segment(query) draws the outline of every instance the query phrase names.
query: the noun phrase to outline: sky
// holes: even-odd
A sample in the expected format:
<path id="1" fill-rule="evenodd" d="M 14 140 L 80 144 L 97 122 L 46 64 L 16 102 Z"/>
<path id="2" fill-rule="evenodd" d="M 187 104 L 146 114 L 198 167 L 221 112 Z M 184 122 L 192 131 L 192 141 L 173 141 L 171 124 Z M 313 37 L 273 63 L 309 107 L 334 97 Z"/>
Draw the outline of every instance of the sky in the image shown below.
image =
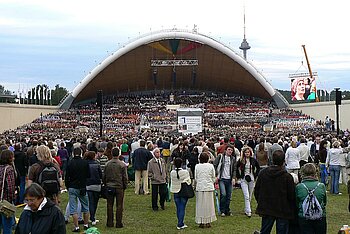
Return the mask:
<path id="1" fill-rule="evenodd" d="M 243 38 L 243 16 L 245 11 L 246 31 L 246 38 L 251 47 L 247 54 L 248 59 L 266 78 L 276 89 L 289 90 L 290 86 L 289 74 L 303 72 L 308 72 L 306 60 L 301 45 L 305 44 L 310 64 L 313 72 L 318 72 L 317 88 L 330 91 L 337 87 L 343 90 L 350 90 L 350 30 L 348 30 L 350 1 L 346 0 L 327 1 L 323 0 L 229 0 L 225 1 L 189 0 L 166 1 L 156 0 L 147 1 L 141 0 L 101 0 L 97 1 L 65 0 L 56 1 L 38 0 L 0 0 L 0 84 L 10 91 L 27 90 L 39 84 L 46 84 L 52 89 L 57 83 L 71 91 L 97 64 L 103 61 L 107 56 L 132 40 L 152 31 L 174 28 L 192 30 L 196 24 L 199 33 L 212 37 L 241 54 L 239 47 Z"/>

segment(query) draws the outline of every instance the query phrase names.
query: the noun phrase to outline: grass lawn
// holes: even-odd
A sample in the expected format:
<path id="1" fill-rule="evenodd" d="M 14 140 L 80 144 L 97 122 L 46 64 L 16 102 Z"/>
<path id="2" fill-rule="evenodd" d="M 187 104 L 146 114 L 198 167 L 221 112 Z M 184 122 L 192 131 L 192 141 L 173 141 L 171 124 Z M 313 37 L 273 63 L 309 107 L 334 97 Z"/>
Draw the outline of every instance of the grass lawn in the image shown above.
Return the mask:
<path id="1" fill-rule="evenodd" d="M 177 231 L 176 227 L 177 221 L 174 201 L 166 202 L 166 206 L 165 210 L 161 210 L 154 212 L 151 207 L 151 195 L 134 195 L 132 186 L 126 190 L 125 199 L 125 204 L 123 216 L 123 220 L 124 228 L 120 229 L 106 227 L 106 200 L 100 199 L 96 216 L 100 221 L 96 226 L 102 234 L 109 233 L 179 233 L 183 232 L 192 233 L 252 233 L 260 228 L 261 218 L 255 214 L 250 219 L 244 215 L 244 204 L 242 191 L 239 189 L 234 189 L 232 198 L 231 207 L 234 216 L 228 217 L 216 217 L 219 219 L 212 223 L 212 227 L 208 229 L 200 229 L 195 222 L 195 197 L 189 200 L 186 210 L 185 223 L 189 226 L 184 230 Z M 340 189 L 343 195 L 328 195 L 327 214 L 328 233 L 337 233 L 340 228 L 345 224 L 350 224 L 350 214 L 347 209 L 349 198 L 345 186 L 341 185 Z M 64 210 L 68 199 L 68 193 L 61 194 L 61 209 Z M 67 226 L 67 233 L 71 233 L 73 226 L 71 217 Z M 255 198 L 252 201 L 252 209 L 255 210 L 256 206 Z M 272 233 L 276 233 L 274 227 Z"/>

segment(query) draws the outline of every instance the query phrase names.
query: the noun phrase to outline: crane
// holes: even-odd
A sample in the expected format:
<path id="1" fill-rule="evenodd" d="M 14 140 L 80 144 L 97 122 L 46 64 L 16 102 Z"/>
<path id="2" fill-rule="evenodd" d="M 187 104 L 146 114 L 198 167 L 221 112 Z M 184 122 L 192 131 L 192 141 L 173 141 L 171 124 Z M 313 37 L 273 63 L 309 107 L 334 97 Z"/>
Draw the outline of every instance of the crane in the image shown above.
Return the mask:
<path id="1" fill-rule="evenodd" d="M 310 88 L 312 88 L 311 92 L 315 92 L 316 98 L 316 102 L 319 102 L 319 99 L 317 95 L 316 88 L 316 83 L 314 80 L 315 78 L 314 79 L 313 75 L 309 61 L 306 50 L 305 45 L 302 45 L 302 46 L 305 56 L 307 64 L 310 77 L 311 82 L 315 82 L 314 84 L 315 85 Z"/>

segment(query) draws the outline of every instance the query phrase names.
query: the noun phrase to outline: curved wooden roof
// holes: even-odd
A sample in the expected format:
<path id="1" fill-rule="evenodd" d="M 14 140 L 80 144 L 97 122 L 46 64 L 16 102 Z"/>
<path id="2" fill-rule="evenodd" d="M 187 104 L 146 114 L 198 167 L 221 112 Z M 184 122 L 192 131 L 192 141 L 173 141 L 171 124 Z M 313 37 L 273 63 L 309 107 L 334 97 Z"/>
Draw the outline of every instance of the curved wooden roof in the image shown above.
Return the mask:
<path id="1" fill-rule="evenodd" d="M 280 99 L 280 95 L 276 95 L 276 91 L 267 81 L 262 74 L 257 71 L 252 64 L 249 63 L 234 51 L 217 41 L 209 37 L 193 32 L 189 32 L 174 30 L 156 32 L 139 38 L 118 50 L 110 56 L 94 69 L 81 81 L 66 100 L 64 104 L 69 106 L 73 103 L 79 102 L 88 99 L 95 98 L 97 90 L 103 90 L 104 95 L 128 92 L 154 90 L 165 90 L 184 89 L 205 90 L 209 91 L 233 93 L 262 98 L 267 100 Z M 151 59 L 156 60 L 198 60 L 198 66 L 156 67 L 157 74 L 155 79 L 153 74 L 155 67 L 151 66 Z M 173 68 L 177 76 L 174 82 Z M 196 77 L 193 76 L 193 69 L 195 69 Z"/>

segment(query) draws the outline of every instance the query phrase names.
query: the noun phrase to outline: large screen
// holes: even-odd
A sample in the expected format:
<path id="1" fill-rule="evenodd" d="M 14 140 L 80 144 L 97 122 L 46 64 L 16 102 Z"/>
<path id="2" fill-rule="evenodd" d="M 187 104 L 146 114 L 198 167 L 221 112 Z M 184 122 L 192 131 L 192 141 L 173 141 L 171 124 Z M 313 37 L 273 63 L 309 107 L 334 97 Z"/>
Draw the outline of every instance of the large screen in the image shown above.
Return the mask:
<path id="1" fill-rule="evenodd" d="M 198 108 L 179 108 L 178 110 L 177 108 L 178 126 L 178 130 L 180 133 L 187 134 L 196 134 L 200 132 L 202 132 L 203 128 L 202 119 L 203 114 L 203 110 Z"/>
<path id="2" fill-rule="evenodd" d="M 316 90 L 316 81 L 314 77 L 310 79 L 310 76 L 306 76 L 302 74 L 299 75 L 301 76 L 296 76 L 295 74 L 291 80 L 291 100 L 293 101 L 308 100 L 315 100 L 317 95 Z"/>

